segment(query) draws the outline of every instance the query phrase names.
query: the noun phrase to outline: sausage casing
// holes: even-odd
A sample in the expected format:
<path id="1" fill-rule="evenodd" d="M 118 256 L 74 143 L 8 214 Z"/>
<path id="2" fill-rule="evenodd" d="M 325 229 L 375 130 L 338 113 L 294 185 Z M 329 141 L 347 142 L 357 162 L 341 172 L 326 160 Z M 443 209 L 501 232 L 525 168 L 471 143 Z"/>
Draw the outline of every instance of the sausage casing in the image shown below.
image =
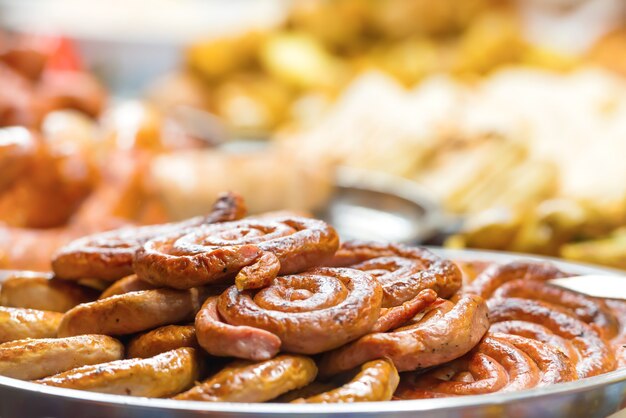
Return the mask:
<path id="1" fill-rule="evenodd" d="M 349 382 L 342 386 L 334 390 L 304 399 L 295 400 L 294 403 L 344 403 L 378 401 L 387 401 L 391 399 L 399 383 L 399 378 L 398 371 L 390 360 L 384 359 L 367 362 L 361 367 L 361 371 Z"/>
<path id="2" fill-rule="evenodd" d="M 128 345 L 127 356 L 130 358 L 145 358 L 154 356 L 158 354 L 178 348 L 185 347 L 199 348 L 196 336 L 194 325 L 168 325 L 147 332 L 136 337 L 130 341 Z"/>
<path id="3" fill-rule="evenodd" d="M 59 312 L 65 312 L 77 305 L 95 300 L 99 293 L 94 289 L 71 282 L 50 278 L 44 274 L 32 277 L 21 277 L 17 276 L 11 277 L 4 281 L 0 290 L 0 305 L 4 306 L 26 308 Z"/>
<path id="4" fill-rule="evenodd" d="M 61 313 L 48 311 L 20 308 L 0 307 L 0 343 L 12 341 L 27 338 L 46 338 L 55 337 L 63 316 Z"/>
<path id="5" fill-rule="evenodd" d="M 179 395 L 174 399 L 187 400 L 194 400 L 214 402 L 263 402 L 273 399 L 286 392 L 305 386 L 315 379 L 317 372 L 317 368 L 313 360 L 305 356 L 293 355 L 280 355 L 275 358 L 258 363 L 253 363 L 246 361 L 236 361 L 210 378 L 186 392 Z"/>
<path id="6" fill-rule="evenodd" d="M 46 385 L 111 394 L 148 397 L 169 397 L 190 387 L 199 376 L 199 362 L 195 350 L 191 348 L 180 348 L 146 359 L 135 359 L 121 360 L 95 365 L 85 366 L 39 380 L 34 382 Z"/>
<path id="7" fill-rule="evenodd" d="M 94 302 L 79 305 L 67 312 L 64 316 L 59 328 L 59 336 L 68 336 L 85 334 L 126 335 L 151 329 L 161 326 L 193 320 L 195 314 L 203 301 L 207 291 L 206 289 L 175 290 L 171 289 L 156 289 L 128 293 L 98 300 Z"/>
<path id="8" fill-rule="evenodd" d="M 101 335 L 83 335 L 74 337 L 62 338 L 28 339 L 9 342 L 0 345 L 0 375 L 26 380 L 39 379 L 79 367 L 87 365 L 103 363 L 122 359 L 124 354 L 124 348 L 122 344 L 112 337 Z"/>

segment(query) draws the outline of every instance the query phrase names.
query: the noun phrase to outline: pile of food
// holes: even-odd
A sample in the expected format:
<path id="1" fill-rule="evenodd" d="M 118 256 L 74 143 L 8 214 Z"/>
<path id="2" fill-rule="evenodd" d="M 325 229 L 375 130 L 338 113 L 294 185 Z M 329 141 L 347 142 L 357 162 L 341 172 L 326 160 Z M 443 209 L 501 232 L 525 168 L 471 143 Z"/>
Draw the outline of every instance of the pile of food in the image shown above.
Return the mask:
<path id="1" fill-rule="evenodd" d="M 155 82 L 148 95 L 156 103 L 167 106 L 175 102 L 202 106 L 219 116 L 239 135 L 264 136 L 276 129 L 290 125 L 308 125 L 314 122 L 356 77 L 368 70 L 381 70 L 409 88 L 431 74 L 447 73 L 471 80 L 507 65 L 529 65 L 562 70 L 571 68 L 578 60 L 543 47 L 525 41 L 520 14 L 512 0 L 468 0 L 462 3 L 452 0 L 440 0 L 436 5 L 427 0 L 388 0 L 377 2 L 362 0 L 307 0 L 290 3 L 283 23 L 274 27 L 194 41 L 186 50 L 184 68 Z"/>
<path id="2" fill-rule="evenodd" d="M 626 84 L 622 78 L 598 68 L 583 68 L 565 75 L 536 69 L 508 69 L 497 72 L 479 82 L 466 84 L 447 76 L 432 76 L 410 91 L 381 73 L 365 74 L 348 88 L 329 114 L 313 128 L 283 135 L 278 139 L 296 155 L 300 153 L 351 167 L 386 172 L 414 180 L 438 198 L 447 212 L 460 216 L 466 221 L 460 234 L 449 241 L 450 246 L 483 248 L 550 255 L 624 268 L 626 248 L 622 227 L 626 224 L 626 186 L 610 179 L 626 176 L 625 167 L 611 155 L 624 151 Z M 608 242 L 592 242 L 608 237 Z"/>
<path id="3" fill-rule="evenodd" d="M 70 41 L 59 41 L 63 48 L 42 47 L 57 42 L 52 38 L 10 35 L 0 32 L 0 201 L 0 268 L 47 271 L 51 256 L 59 247 L 78 237 L 126 225 L 139 225 L 163 222 L 205 213 L 221 190 L 236 189 L 247 195 L 249 206 L 255 213 L 285 207 L 300 210 L 312 210 L 324 205 L 332 190 L 332 172 L 329 167 L 306 158 L 291 158 L 286 149 L 274 148 L 258 152 L 226 152 L 213 147 L 225 139 L 221 127 L 213 116 L 195 108 L 175 106 L 161 110 L 145 102 L 119 100 L 107 105 L 108 92 L 82 67 Z M 227 169 L 233 174 L 226 177 L 221 175 Z M 262 186 L 265 193 L 256 192 Z"/>
<path id="4" fill-rule="evenodd" d="M 146 174 L 154 156 L 173 149 L 197 148 L 204 143 L 191 135 L 183 115 L 165 114 L 142 102 L 124 102 L 108 106 L 108 93 L 92 74 L 83 69 L 72 43 L 62 38 L 8 34 L 0 30 L 0 187 L 0 268 L 44 270 L 49 268 L 50 257 L 60 246 L 80 236 L 126 225 L 163 222 L 171 218 Z"/>
<path id="5" fill-rule="evenodd" d="M 478 262 L 455 262 L 416 247 L 369 242 L 340 242 L 335 230 L 325 222 L 284 212 L 247 217 L 241 197 L 226 193 L 215 204 L 211 214 L 176 223 L 121 229 L 78 239 L 60 250 L 52 261 L 54 275 L 17 274 L 3 282 L 0 294 L 0 374 L 45 385 L 124 395 L 206 401 L 253 402 L 351 402 L 467 395 L 517 390 L 565 382 L 609 372 L 624 365 L 626 302 L 593 298 L 547 284 L 546 280 L 568 275 L 548 263 L 515 262 L 501 265 Z"/>
<path id="6" fill-rule="evenodd" d="M 80 236 L 129 224 L 163 222 L 169 218 L 154 188 L 147 182 L 144 174 L 152 159 L 152 152 L 136 148 L 125 150 L 117 148 L 105 149 L 111 142 L 97 140 L 96 123 L 75 112 L 63 110 L 49 114 L 44 120 L 45 125 L 41 129 L 18 126 L 0 128 L 0 240 L 0 268 L 11 268 L 41 270 L 48 269 L 51 254 L 62 245 Z"/>

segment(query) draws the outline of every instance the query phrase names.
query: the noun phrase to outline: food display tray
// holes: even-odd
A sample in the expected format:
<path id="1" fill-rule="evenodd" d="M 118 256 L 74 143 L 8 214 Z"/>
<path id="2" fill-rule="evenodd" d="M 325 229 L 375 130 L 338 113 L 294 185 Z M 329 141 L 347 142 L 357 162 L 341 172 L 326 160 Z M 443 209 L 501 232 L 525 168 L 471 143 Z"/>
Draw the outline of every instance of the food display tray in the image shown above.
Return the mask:
<path id="1" fill-rule="evenodd" d="M 57 418 L 83 417 L 96 418 L 182 418 L 213 417 L 227 418 L 272 417 L 288 418 L 293 417 L 334 417 L 341 418 L 366 417 L 397 418 L 404 417 L 453 418 L 530 417 L 605 418 L 626 406 L 626 368 L 612 372 L 572 382 L 516 392 L 433 399 L 349 404 L 208 403 L 193 401 L 177 401 L 165 399 L 153 399 L 103 394 L 45 386 L 0 376 L 0 418 L 11 418 L 52 417 Z M 547 260 L 545 258 L 506 253 L 432 248 L 437 254 L 454 259 L 465 259 L 504 262 L 521 259 Z M 565 271 L 576 274 L 615 274 L 615 270 L 549 259 Z"/>

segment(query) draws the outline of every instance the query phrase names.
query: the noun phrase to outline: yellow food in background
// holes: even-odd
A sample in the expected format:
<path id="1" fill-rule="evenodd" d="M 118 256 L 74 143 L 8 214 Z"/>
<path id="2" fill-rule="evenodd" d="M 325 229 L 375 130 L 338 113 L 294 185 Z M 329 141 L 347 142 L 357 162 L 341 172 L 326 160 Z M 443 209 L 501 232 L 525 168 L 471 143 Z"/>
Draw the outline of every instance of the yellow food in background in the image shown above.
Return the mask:
<path id="1" fill-rule="evenodd" d="M 516 6 L 505 0 L 306 0 L 294 2 L 283 24 L 271 29 L 209 40 L 200 40 L 189 46 L 181 75 L 155 86 L 151 95 L 158 105 L 197 102 L 222 119 L 235 137 L 266 137 L 275 132 L 281 147 L 286 151 L 321 161 L 323 165 L 336 164 L 386 172 L 409 178 L 431 189 L 448 210 L 467 219 L 462 231 L 447 240 L 449 246 L 486 248 L 546 254 L 613 265 L 621 249 L 626 260 L 626 247 L 610 232 L 626 224 L 626 189 L 614 181 L 626 174 L 615 163 L 607 162 L 606 150 L 618 145 L 620 116 L 626 107 L 618 93 L 622 88 L 611 76 L 578 69 L 589 63 L 597 63 L 625 74 L 626 32 L 619 29 L 601 39 L 586 56 L 575 56 L 528 42 Z M 596 252 L 605 247 L 612 256 L 603 258 Z M 542 95 L 541 91 L 557 91 L 556 96 Z M 538 84 L 531 96 L 524 92 Z M 159 94 L 176 88 L 177 94 Z"/>
<path id="2" fill-rule="evenodd" d="M 552 51 L 538 48 L 524 41 L 518 15 L 513 6 L 506 0 L 379 0 L 306 0 L 293 3 L 283 24 L 271 29 L 231 35 L 216 39 L 198 40 L 187 48 L 185 67 L 180 72 L 201 82 L 202 95 L 210 98 L 206 108 L 225 120 L 236 135 L 251 136 L 267 135 L 275 129 L 310 124 L 361 73 L 374 69 L 387 72 L 408 88 L 434 73 L 452 73 L 470 80 L 506 65 L 526 64 L 559 69 L 569 69 L 572 59 Z M 158 102 L 169 101 L 161 92 L 172 88 L 172 80 L 164 80 L 152 87 L 150 96 Z M 277 94 L 267 94 L 267 86 L 275 90 Z M 311 97 L 322 98 L 310 106 Z"/>

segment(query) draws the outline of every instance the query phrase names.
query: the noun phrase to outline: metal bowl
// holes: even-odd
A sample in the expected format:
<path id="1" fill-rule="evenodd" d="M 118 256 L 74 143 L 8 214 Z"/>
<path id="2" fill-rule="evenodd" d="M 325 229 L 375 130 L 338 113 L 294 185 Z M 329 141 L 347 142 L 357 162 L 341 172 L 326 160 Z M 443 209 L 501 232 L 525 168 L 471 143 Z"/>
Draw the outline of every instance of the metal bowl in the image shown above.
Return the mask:
<path id="1" fill-rule="evenodd" d="M 442 231 L 445 223 L 442 209 L 431 194 L 414 182 L 395 176 L 379 172 L 342 167 L 336 173 L 334 192 L 327 206 L 315 215 L 334 226 L 343 240 L 351 239 L 384 241 L 417 244 L 426 242 Z"/>
<path id="2" fill-rule="evenodd" d="M 43 386 L 0 376 L 0 418 L 48 417 L 60 418 L 71 417 L 109 418 L 120 417 L 155 418 L 238 417 L 331 417 L 344 418 L 360 416 L 394 418 L 407 417 L 450 418 L 533 417 L 604 418 L 626 405 L 626 368 L 601 375 L 572 382 L 518 392 L 436 399 L 352 404 L 282 404 L 210 403 L 141 398 L 95 393 Z M 504 253 L 473 251 L 449 250 L 433 248 L 435 252 L 450 258 L 506 262 L 520 258 L 547 260 L 543 258 Z M 582 274 L 613 274 L 613 270 L 549 259 L 568 272 Z"/>

